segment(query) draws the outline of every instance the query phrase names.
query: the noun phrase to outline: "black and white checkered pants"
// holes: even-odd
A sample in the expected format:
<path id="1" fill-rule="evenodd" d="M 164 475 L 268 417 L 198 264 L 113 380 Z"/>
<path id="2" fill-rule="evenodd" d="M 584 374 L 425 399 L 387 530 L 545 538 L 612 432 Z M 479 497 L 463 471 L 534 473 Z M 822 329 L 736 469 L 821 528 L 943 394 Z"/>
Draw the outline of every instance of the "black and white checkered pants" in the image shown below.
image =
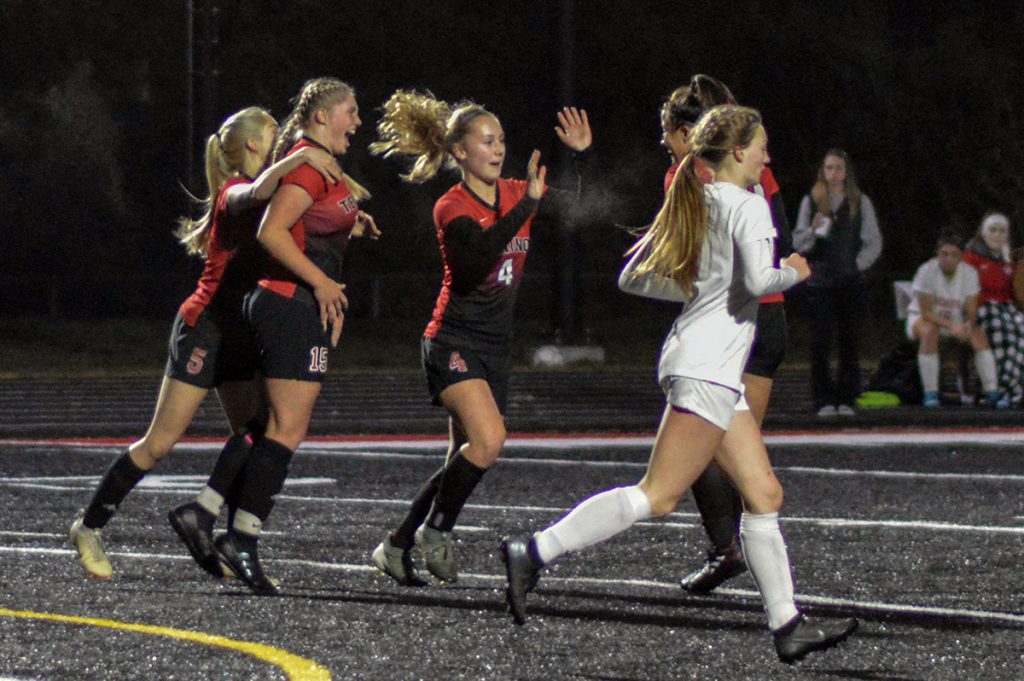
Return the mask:
<path id="1" fill-rule="evenodd" d="M 1024 314 L 1011 303 L 984 302 L 980 304 L 977 316 L 979 324 L 985 331 L 993 352 L 997 370 L 998 388 L 1015 405 L 1019 404 L 1024 396 L 1024 338 Z"/>

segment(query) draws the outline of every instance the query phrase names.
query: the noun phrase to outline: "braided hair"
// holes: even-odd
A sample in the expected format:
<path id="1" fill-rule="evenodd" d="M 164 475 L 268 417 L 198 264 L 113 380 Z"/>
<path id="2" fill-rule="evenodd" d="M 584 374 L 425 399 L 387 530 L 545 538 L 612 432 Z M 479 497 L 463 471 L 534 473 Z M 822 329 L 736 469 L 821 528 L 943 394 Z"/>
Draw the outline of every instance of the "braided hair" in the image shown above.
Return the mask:
<path id="1" fill-rule="evenodd" d="M 355 91 L 351 86 L 336 78 L 328 77 L 321 77 L 306 81 L 299 93 L 293 100 L 293 110 L 286 119 L 279 133 L 273 152 L 273 159 L 275 163 L 285 157 L 298 140 L 302 130 L 310 125 L 317 110 L 330 108 L 355 96 Z M 370 198 L 370 192 L 363 187 L 347 174 L 343 172 L 343 178 L 358 202 Z"/>

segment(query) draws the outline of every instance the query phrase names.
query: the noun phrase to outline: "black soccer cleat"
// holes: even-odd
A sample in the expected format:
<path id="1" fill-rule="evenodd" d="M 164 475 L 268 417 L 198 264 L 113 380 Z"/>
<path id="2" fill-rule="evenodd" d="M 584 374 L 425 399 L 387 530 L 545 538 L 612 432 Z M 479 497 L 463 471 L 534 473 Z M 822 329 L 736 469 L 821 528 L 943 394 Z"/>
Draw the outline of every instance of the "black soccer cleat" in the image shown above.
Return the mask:
<path id="1" fill-rule="evenodd" d="M 687 592 L 697 594 L 706 594 L 711 592 L 726 581 L 745 572 L 747 568 L 741 551 L 734 544 L 723 552 L 713 548 L 709 549 L 707 558 L 702 566 L 693 572 L 683 577 L 680 581 L 680 586 Z"/>
<path id="2" fill-rule="evenodd" d="M 809 653 L 834 647 L 846 639 L 858 627 L 858 620 L 854 618 L 826 621 L 812 620 L 799 613 L 784 626 L 773 632 L 774 643 L 780 661 L 790 664 L 802 659 Z"/>
<path id="3" fill-rule="evenodd" d="M 500 546 L 505 565 L 507 579 L 506 598 L 510 612 L 517 625 L 523 625 L 526 620 L 526 595 L 536 586 L 539 579 L 540 567 L 530 555 L 527 540 L 505 539 Z"/>
<path id="4" fill-rule="evenodd" d="M 196 503 L 192 502 L 178 507 L 168 513 L 168 519 L 171 526 L 182 541 L 197 564 L 207 573 L 219 579 L 223 577 L 223 571 L 220 565 L 220 560 L 214 547 L 212 534 L 215 517 Z"/>
<path id="5" fill-rule="evenodd" d="M 219 557 L 234 573 L 241 580 L 256 594 L 262 596 L 276 596 L 281 594 L 277 585 L 266 576 L 260 564 L 255 539 L 250 547 L 239 546 L 231 532 L 217 538 L 214 545 Z"/>

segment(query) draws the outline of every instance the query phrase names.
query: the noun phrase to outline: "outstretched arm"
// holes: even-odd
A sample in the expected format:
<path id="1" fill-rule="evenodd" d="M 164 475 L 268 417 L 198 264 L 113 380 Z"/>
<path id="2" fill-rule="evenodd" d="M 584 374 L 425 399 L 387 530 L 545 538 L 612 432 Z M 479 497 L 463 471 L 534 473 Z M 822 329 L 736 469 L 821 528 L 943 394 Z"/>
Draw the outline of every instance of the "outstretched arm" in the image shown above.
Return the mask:
<path id="1" fill-rule="evenodd" d="M 529 162 L 527 172 L 527 193 L 516 206 L 485 230 L 474 220 L 467 216 L 454 217 L 445 227 L 443 239 L 448 256 L 448 264 L 460 288 L 473 288 L 485 277 L 506 246 L 530 216 L 536 212 L 540 200 L 547 188 L 544 182 L 546 175 L 546 167 L 539 164 L 540 152 L 534 149 Z"/>

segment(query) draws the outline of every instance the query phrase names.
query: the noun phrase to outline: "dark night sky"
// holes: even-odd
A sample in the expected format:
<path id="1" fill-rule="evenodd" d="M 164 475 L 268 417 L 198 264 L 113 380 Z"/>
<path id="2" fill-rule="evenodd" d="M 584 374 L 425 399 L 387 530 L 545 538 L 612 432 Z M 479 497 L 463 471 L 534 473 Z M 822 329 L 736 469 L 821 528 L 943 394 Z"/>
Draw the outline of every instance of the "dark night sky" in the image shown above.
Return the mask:
<path id="1" fill-rule="evenodd" d="M 666 95 L 696 71 L 715 75 L 730 85 L 741 102 L 763 110 L 770 137 L 773 164 L 792 218 L 824 149 L 844 146 L 854 158 L 862 186 L 876 203 L 886 246 L 877 274 L 879 281 L 908 276 L 929 253 L 939 228 L 959 224 L 969 234 L 986 208 L 999 208 L 1015 219 L 1015 243 L 1021 243 L 1020 172 L 1024 164 L 1024 66 L 1019 55 L 1024 15 L 1002 3 L 925 3 L 765 2 L 700 3 L 575 0 L 573 100 L 590 111 L 600 157 L 606 226 L 591 230 L 586 266 L 610 279 L 625 242 L 612 223 L 644 224 L 658 207 L 666 156 L 658 146 L 658 107 Z M 0 105 L 0 163 L 5 211 L 0 247 L 1 307 L 19 312 L 73 309 L 82 314 L 168 313 L 194 282 L 195 270 L 171 239 L 174 218 L 187 208 L 179 183 L 189 183 L 186 2 L 132 3 L 119 0 L 54 3 L 6 1 L 0 46 L 7 94 Z M 416 189 L 399 184 L 396 165 L 367 155 L 378 105 L 397 87 L 428 88 L 444 99 L 474 98 L 501 116 L 511 147 L 505 173 L 522 176 L 528 151 L 535 145 L 555 162 L 554 111 L 562 102 L 563 2 L 532 0 L 510 3 L 390 1 L 331 3 L 303 0 L 208 0 L 217 6 L 216 31 L 206 33 L 201 11 L 197 16 L 197 64 L 203 68 L 204 40 L 209 37 L 214 79 L 197 79 L 197 99 L 191 113 L 197 136 L 211 133 L 222 118 L 243 106 L 260 103 L 281 119 L 305 78 L 334 75 L 357 87 L 365 124 L 345 165 L 376 194 L 369 207 L 387 233 L 378 244 L 352 255 L 352 273 L 437 272 L 436 248 L 429 225 L 431 202 L 452 182 L 450 176 Z M 123 295 L 104 295 L 114 285 Z"/>

